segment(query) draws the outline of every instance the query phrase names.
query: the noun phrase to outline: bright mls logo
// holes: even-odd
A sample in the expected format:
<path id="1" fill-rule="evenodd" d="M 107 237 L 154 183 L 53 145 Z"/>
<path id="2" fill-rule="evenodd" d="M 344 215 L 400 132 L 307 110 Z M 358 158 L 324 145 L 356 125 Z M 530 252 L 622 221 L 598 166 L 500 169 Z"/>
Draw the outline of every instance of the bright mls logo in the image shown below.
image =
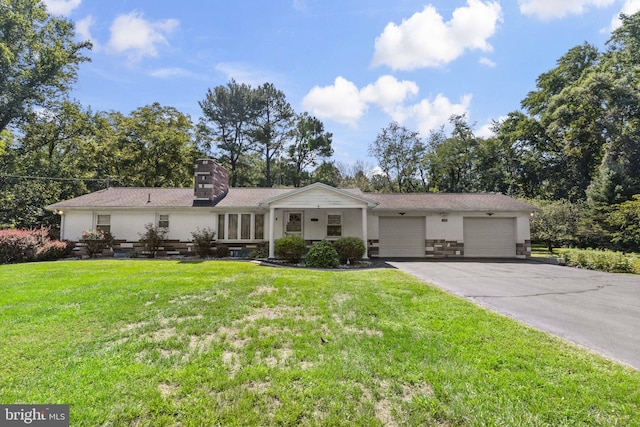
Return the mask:
<path id="1" fill-rule="evenodd" d="M 23 426 L 27 425 L 31 426 L 50 427 L 69 427 L 69 405 L 20 405 L 14 404 L 12 405 L 0 405 L 0 427 L 19 426 Z"/>

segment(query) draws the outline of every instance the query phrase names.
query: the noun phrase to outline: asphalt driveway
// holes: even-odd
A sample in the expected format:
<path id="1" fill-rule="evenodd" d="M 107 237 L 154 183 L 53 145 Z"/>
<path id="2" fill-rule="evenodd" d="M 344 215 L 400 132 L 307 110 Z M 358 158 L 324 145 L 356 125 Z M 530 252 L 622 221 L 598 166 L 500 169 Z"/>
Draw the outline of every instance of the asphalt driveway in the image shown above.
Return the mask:
<path id="1" fill-rule="evenodd" d="M 598 272 L 528 261 L 421 261 L 388 261 L 391 265 L 456 295 L 540 329 L 594 350 L 610 358 L 620 361 L 640 370 L 640 276 Z"/>

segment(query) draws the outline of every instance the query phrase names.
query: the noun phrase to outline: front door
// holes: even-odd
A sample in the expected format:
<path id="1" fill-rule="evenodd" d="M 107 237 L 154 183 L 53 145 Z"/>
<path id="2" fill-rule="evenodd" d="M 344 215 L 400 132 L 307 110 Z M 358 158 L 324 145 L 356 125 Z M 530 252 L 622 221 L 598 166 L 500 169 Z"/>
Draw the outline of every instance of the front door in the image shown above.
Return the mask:
<path id="1" fill-rule="evenodd" d="M 295 235 L 303 238 L 303 216 L 302 212 L 285 212 L 285 236 L 290 236 Z"/>

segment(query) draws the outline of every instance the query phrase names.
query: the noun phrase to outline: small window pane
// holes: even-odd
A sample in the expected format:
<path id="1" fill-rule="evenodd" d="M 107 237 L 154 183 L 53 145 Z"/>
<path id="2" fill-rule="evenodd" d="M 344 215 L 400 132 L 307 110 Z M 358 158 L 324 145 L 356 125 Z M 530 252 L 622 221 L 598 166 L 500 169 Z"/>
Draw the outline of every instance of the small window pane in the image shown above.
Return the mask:
<path id="1" fill-rule="evenodd" d="M 256 214 L 255 217 L 255 239 L 259 240 L 260 239 L 264 239 L 264 215 L 262 214 Z"/>
<path id="2" fill-rule="evenodd" d="M 229 214 L 228 217 L 229 217 L 228 234 L 228 239 L 238 239 L 238 214 Z"/>
<path id="3" fill-rule="evenodd" d="M 241 217 L 241 239 L 246 240 L 250 239 L 251 219 L 251 214 L 242 214 Z"/>
<path id="4" fill-rule="evenodd" d="M 327 237 L 342 237 L 342 220 L 341 222 L 342 216 L 340 215 L 327 215 Z"/>
<path id="5" fill-rule="evenodd" d="M 110 215 L 97 215 L 96 225 L 96 229 L 105 232 L 110 232 Z"/>
<path id="6" fill-rule="evenodd" d="M 159 215 L 158 226 L 160 228 L 169 228 L 169 215 Z"/>
<path id="7" fill-rule="evenodd" d="M 225 215 L 223 214 L 219 214 L 218 217 L 218 228 L 217 235 L 219 239 L 224 240 L 225 238 Z"/>

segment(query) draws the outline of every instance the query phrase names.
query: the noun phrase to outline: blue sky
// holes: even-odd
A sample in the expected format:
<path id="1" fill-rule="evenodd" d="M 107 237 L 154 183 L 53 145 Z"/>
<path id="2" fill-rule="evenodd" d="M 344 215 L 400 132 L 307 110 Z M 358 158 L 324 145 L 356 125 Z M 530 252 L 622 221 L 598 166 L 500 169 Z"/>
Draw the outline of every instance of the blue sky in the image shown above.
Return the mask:
<path id="1" fill-rule="evenodd" d="M 201 115 L 198 102 L 204 98 L 207 89 L 226 84 L 231 79 L 256 86 L 268 81 L 284 92 L 296 112 L 307 111 L 321 119 L 334 137 L 335 160 L 347 164 L 358 161 L 374 164 L 366 149 L 382 128 L 394 120 L 427 137 L 429 131 L 447 123 L 451 114 L 466 114 L 480 136 L 488 136 L 488 125 L 520 107 L 520 102 L 535 86 L 536 77 L 554 67 L 557 59 L 570 48 L 586 41 L 603 49 L 620 12 L 630 14 L 640 10 L 640 0 L 352 0 L 188 0 L 181 2 L 173 0 L 44 0 L 50 12 L 74 20 L 78 37 L 93 41 L 92 62 L 81 65 L 73 97 L 94 110 L 115 110 L 126 114 L 139 107 L 157 102 L 189 114 L 195 123 Z"/>

